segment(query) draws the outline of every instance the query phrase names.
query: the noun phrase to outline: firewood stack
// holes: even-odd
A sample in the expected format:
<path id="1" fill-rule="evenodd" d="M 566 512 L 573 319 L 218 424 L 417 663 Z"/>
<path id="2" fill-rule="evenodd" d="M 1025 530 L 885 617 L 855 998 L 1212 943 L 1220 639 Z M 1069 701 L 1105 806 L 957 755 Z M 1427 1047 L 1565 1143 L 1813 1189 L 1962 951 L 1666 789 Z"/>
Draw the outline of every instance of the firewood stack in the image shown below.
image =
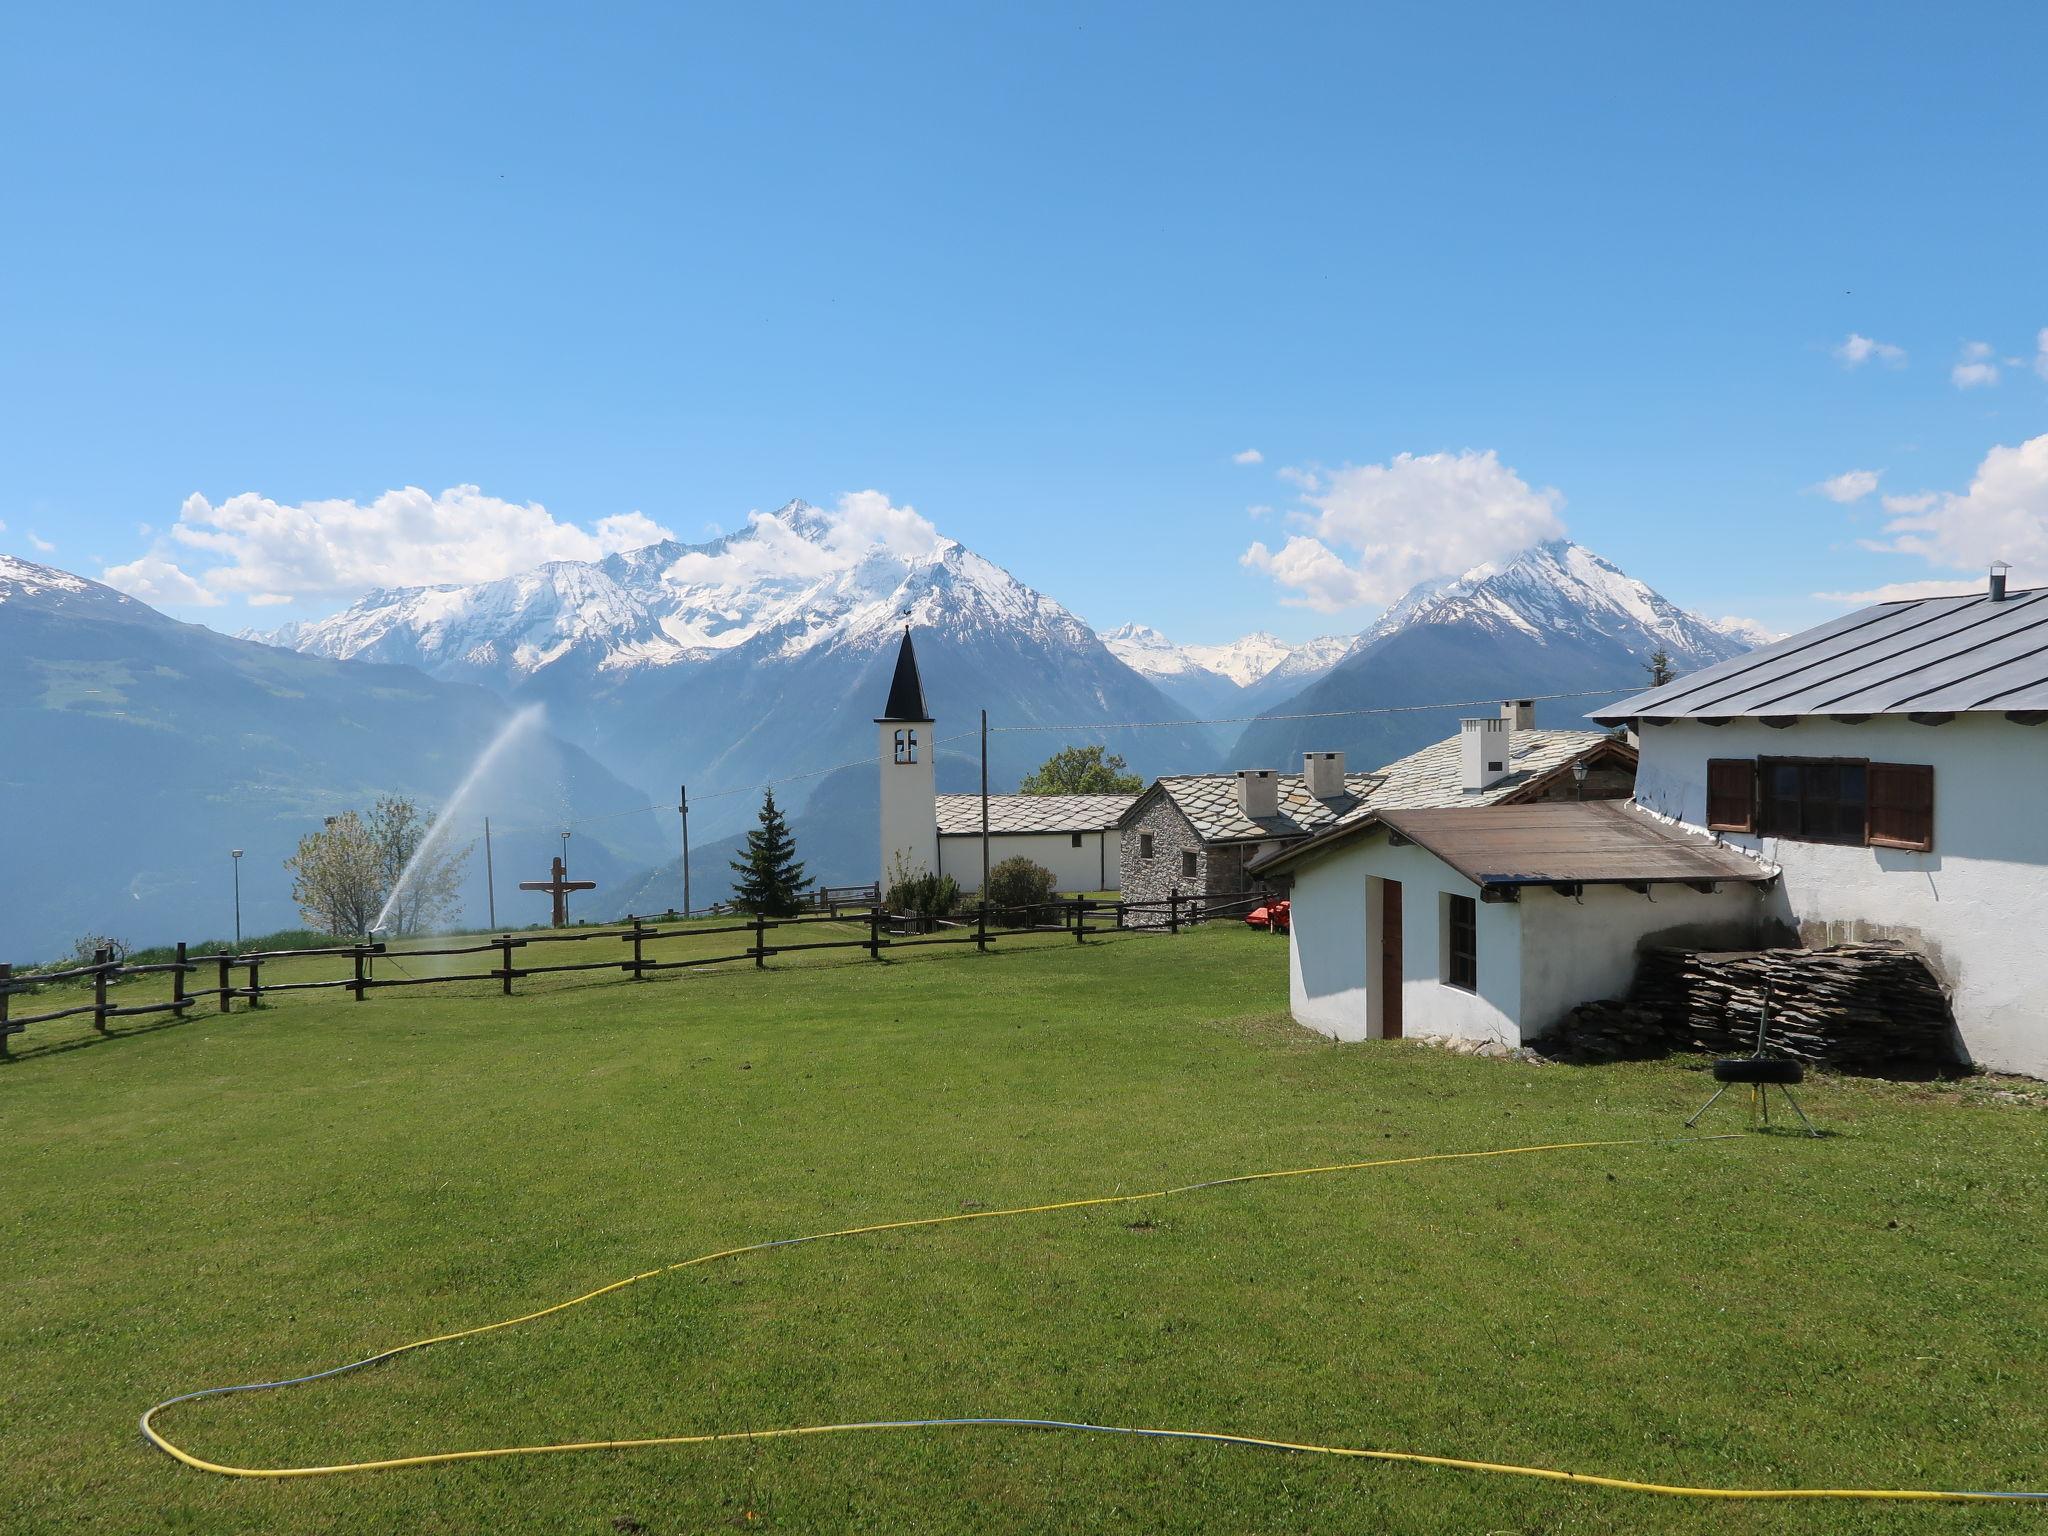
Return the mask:
<path id="1" fill-rule="evenodd" d="M 1751 1052 L 1766 991 L 1770 998 L 1769 1048 L 1774 1053 L 1847 1072 L 1911 1075 L 1961 1064 L 1946 994 L 1921 957 L 1895 944 L 1864 942 L 1816 950 L 1778 949 L 1724 953 L 1659 947 L 1642 953 L 1631 994 L 1625 1001 L 1607 1000 L 1580 1005 L 1539 1045 L 1544 1053 L 1578 1061 L 1636 1059 L 1686 1050 L 1727 1057 Z"/>

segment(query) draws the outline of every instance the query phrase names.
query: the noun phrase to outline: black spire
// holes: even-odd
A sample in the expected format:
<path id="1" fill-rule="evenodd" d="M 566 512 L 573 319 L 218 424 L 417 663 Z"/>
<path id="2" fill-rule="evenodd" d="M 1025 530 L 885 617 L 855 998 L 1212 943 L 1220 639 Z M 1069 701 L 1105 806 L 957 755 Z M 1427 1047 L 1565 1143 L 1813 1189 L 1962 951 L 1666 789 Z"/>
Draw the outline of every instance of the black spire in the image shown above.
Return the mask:
<path id="1" fill-rule="evenodd" d="M 932 718 L 927 707 L 909 627 L 906 625 L 894 672 L 884 716 L 877 717 L 878 722 L 895 721 L 929 723 Z"/>

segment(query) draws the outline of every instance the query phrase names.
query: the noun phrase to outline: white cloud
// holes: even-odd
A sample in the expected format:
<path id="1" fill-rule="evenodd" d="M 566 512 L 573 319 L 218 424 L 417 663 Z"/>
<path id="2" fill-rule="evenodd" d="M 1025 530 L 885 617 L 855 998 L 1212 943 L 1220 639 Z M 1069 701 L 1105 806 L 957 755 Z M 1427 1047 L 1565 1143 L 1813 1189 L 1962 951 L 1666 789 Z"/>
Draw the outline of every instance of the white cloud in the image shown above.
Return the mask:
<path id="1" fill-rule="evenodd" d="M 2048 433 L 2012 447 L 1998 445 L 1985 454 L 1967 492 L 1935 494 L 1925 505 L 1898 509 L 1885 527 L 1887 542 L 1873 546 L 1887 552 L 1918 556 L 1939 570 L 1976 571 L 2001 558 L 2015 565 L 2015 586 L 2048 580 Z"/>
<path id="2" fill-rule="evenodd" d="M 1261 541 L 1246 550 L 1240 562 L 1299 594 L 1284 601 L 1326 612 L 1362 604 L 1391 602 L 1421 580 L 1460 573 L 1564 532 L 1558 513 L 1564 499 L 1555 489 L 1533 489 L 1490 450 L 1400 456 L 1384 464 L 1279 472 L 1301 488 L 1303 508 L 1289 514 L 1298 529 L 1276 553 Z"/>
<path id="3" fill-rule="evenodd" d="M 1993 358 L 1993 350 L 1989 343 L 1980 340 L 1964 343 L 1959 361 L 1951 369 L 1951 380 L 1959 389 L 1996 385 L 2000 379 L 2000 368 Z"/>
<path id="4" fill-rule="evenodd" d="M 912 507 L 893 505 L 882 491 L 868 490 L 842 494 L 832 511 L 819 513 L 826 525 L 820 537 L 808 538 L 777 513 L 749 513 L 750 538 L 736 540 L 718 553 L 693 552 L 680 557 L 663 576 L 670 585 L 691 587 L 748 585 L 765 579 L 808 581 L 850 569 L 876 553 L 912 560 L 932 553 L 945 542 L 935 527 Z"/>
<path id="5" fill-rule="evenodd" d="M 1982 590 L 1982 583 L 1960 577 L 1888 584 L 1861 592 L 1814 592 L 1812 598 L 1835 603 L 1864 605 L 1876 603 L 1916 600 L 1931 597 L 1965 595 Z"/>
<path id="6" fill-rule="evenodd" d="M 2038 332 L 2036 344 L 2037 348 L 2033 364 L 2034 371 L 2044 379 L 2048 379 L 2048 327 L 2044 327 Z"/>
<path id="7" fill-rule="evenodd" d="M 202 585 L 173 562 L 153 551 L 132 562 L 105 568 L 101 578 L 104 583 L 154 606 L 214 607 L 222 605 L 223 599 Z"/>
<path id="8" fill-rule="evenodd" d="M 667 538 L 667 532 L 639 512 L 606 516 L 589 529 L 557 519 L 538 503 L 512 504 L 465 484 L 432 495 L 416 487 L 388 491 L 365 503 L 340 498 L 285 505 L 252 492 L 235 495 L 216 507 L 196 492 L 185 500 L 168 540 L 188 552 L 182 570 L 164 542 L 144 559 L 116 569 L 141 573 L 135 579 L 176 587 L 178 578 L 200 585 L 215 598 L 233 594 L 292 599 L 322 595 L 353 596 L 368 588 L 467 583 L 502 577 L 554 559 L 590 560 Z"/>
<path id="9" fill-rule="evenodd" d="M 39 552 L 47 554 L 56 552 L 57 547 L 54 543 L 42 538 L 32 530 L 27 530 L 24 535 L 29 545 Z"/>
<path id="10" fill-rule="evenodd" d="M 1903 366 L 1907 355 L 1903 348 L 1852 332 L 1834 350 L 1834 356 L 1849 368 L 1857 368 L 1875 358 L 1890 366 Z"/>
<path id="11" fill-rule="evenodd" d="M 1881 498 L 1881 503 L 1885 511 L 1897 515 L 1912 514 L 1922 512 L 1936 504 L 1941 498 L 1936 492 L 1921 492 L 1908 495 L 1886 495 Z"/>
<path id="12" fill-rule="evenodd" d="M 256 593 L 248 595 L 246 602 L 253 607 L 279 606 L 291 603 L 293 599 L 290 595 L 279 593 Z"/>
<path id="13" fill-rule="evenodd" d="M 1232 455 L 1232 462 L 1241 465 L 1256 465 L 1264 462 L 1264 454 L 1256 448 L 1249 448 Z"/>
<path id="14" fill-rule="evenodd" d="M 1882 471 L 1857 469 L 1840 473 L 1813 486 L 1811 490 L 1839 504 L 1851 504 L 1876 491 Z"/>

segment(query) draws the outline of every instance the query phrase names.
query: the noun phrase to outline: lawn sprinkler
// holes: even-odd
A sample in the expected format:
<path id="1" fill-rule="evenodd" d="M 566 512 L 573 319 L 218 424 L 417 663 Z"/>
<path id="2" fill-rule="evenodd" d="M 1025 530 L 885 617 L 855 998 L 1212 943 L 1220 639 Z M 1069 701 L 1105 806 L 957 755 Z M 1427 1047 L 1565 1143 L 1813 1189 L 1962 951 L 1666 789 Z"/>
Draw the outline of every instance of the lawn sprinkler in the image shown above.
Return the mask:
<path id="1" fill-rule="evenodd" d="M 1791 1093 L 1789 1086 L 1803 1082 L 1804 1068 L 1797 1060 L 1767 1054 L 1767 1040 L 1771 995 L 1767 985 L 1761 1008 L 1756 1043 L 1750 1056 L 1716 1060 L 1711 1071 L 1719 1086 L 1704 1106 L 1684 1123 L 1692 1129 L 1732 1086 L 1745 1083 L 1750 1089 L 1751 1124 L 1769 1130 L 1769 1087 L 1777 1087 L 1810 1136 L 1819 1137 L 1821 1133 L 1814 1128 Z"/>

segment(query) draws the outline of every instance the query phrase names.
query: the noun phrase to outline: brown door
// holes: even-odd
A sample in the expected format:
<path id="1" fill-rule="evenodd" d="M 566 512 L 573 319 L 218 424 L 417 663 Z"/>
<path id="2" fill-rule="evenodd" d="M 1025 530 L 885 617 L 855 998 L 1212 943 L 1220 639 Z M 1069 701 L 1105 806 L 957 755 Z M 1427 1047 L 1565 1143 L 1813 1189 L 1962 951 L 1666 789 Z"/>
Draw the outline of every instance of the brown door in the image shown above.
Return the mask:
<path id="1" fill-rule="evenodd" d="M 1402 885 L 1399 881 L 1383 880 L 1381 884 L 1382 910 L 1379 961 L 1382 1037 L 1388 1039 L 1402 1039 Z"/>

